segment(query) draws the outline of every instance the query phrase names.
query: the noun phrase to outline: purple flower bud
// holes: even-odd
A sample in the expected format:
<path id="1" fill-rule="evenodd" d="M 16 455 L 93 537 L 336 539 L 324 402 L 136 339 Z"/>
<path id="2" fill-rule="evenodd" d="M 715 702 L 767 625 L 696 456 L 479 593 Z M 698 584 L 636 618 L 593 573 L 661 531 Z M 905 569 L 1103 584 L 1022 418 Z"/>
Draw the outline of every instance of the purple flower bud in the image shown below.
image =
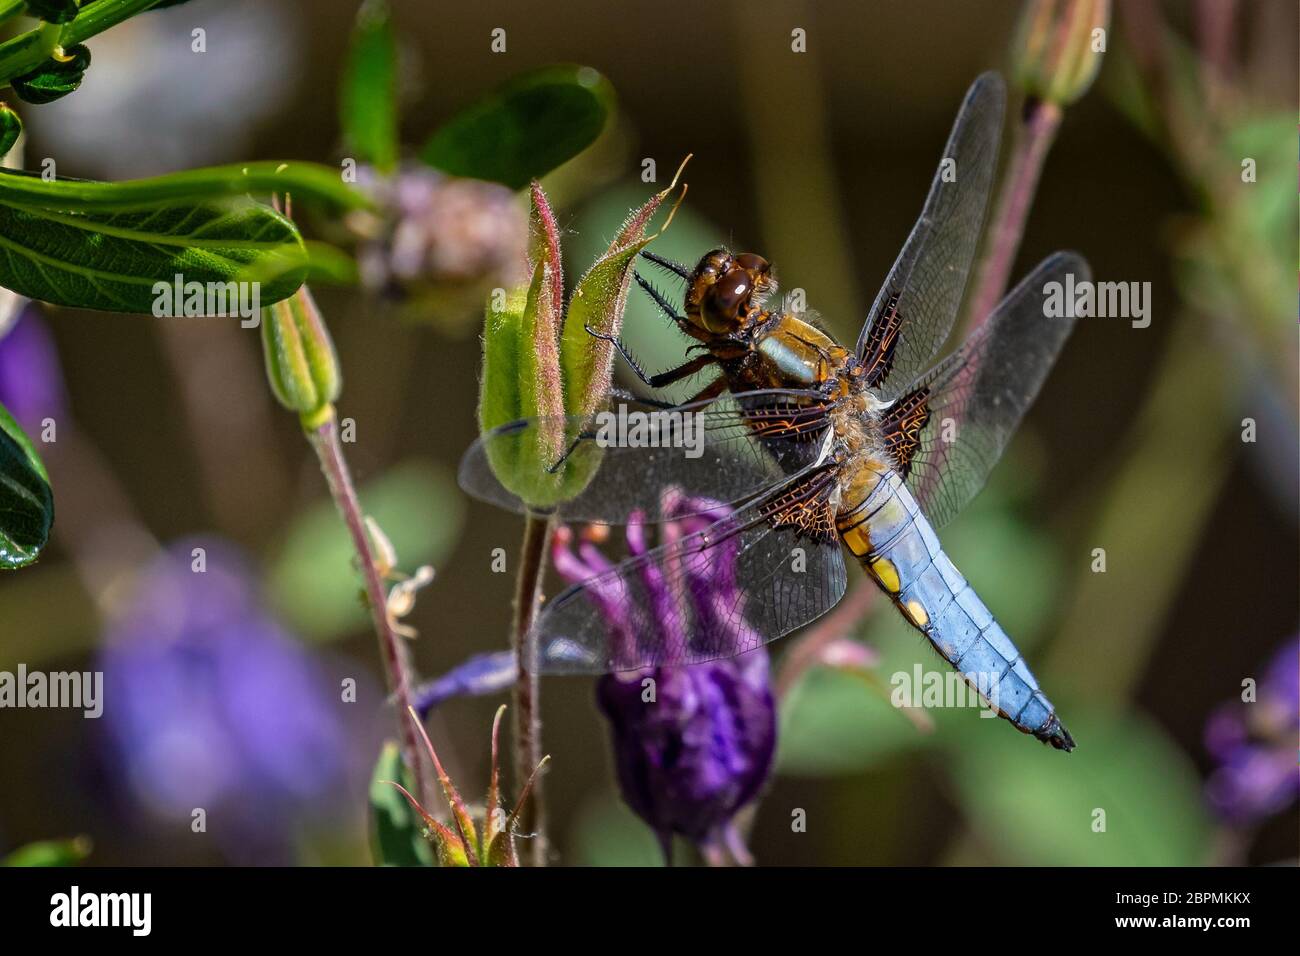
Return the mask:
<path id="1" fill-rule="evenodd" d="M 766 649 L 761 648 L 736 657 L 683 667 L 659 667 L 603 676 L 597 686 L 598 703 L 610 724 L 619 783 L 625 801 L 653 828 L 669 858 L 673 833 L 684 835 L 711 857 L 724 852 L 743 862 L 749 858 L 733 822 L 738 811 L 757 796 L 771 772 L 775 749 L 777 720 Z M 661 633 L 632 635 L 617 603 L 598 594 L 592 596 L 616 639 L 681 642 L 682 616 L 670 607 L 665 590 L 654 583 L 664 569 L 650 567 L 646 577 L 647 593 L 665 603 L 656 616 Z M 689 593 L 696 618 L 707 618 L 739 603 L 733 556 L 720 573 L 690 581 Z M 605 558 L 588 542 L 573 548 L 571 531 L 558 529 L 553 560 L 559 574 L 571 582 L 586 580 L 609 566 Z M 723 506 L 683 499 L 668 499 L 663 510 L 668 519 L 694 512 L 660 526 L 663 541 L 696 531 L 725 512 Z M 635 554 L 646 552 L 645 525 L 634 519 L 627 527 L 628 548 Z M 749 640 L 744 622 L 736 626 L 735 641 Z"/>
<path id="2" fill-rule="evenodd" d="M 1206 798 L 1217 814 L 1229 823 L 1242 826 L 1257 823 L 1288 808 L 1300 795 L 1300 780 L 1295 767 L 1295 744 L 1300 725 L 1300 643 L 1293 637 L 1280 648 L 1259 684 L 1254 702 L 1224 704 L 1213 712 L 1206 724 L 1205 737 L 1207 749 L 1219 763 L 1206 784 Z"/>

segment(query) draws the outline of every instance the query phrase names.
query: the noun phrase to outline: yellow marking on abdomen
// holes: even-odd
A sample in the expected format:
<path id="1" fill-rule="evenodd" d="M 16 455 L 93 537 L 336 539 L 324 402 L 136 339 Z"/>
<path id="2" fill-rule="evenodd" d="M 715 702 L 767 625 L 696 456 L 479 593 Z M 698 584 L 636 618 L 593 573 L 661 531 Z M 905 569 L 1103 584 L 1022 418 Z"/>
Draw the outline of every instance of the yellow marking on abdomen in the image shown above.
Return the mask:
<path id="1" fill-rule="evenodd" d="M 868 531 L 865 522 L 847 530 L 842 533 L 842 537 L 848 547 L 855 556 L 862 557 L 870 551 L 870 540 Z"/>
<path id="2" fill-rule="evenodd" d="M 923 628 L 927 625 L 929 620 L 928 615 L 924 608 L 919 601 L 911 600 L 902 605 L 902 609 L 912 623 L 919 628 Z"/>
<path id="3" fill-rule="evenodd" d="M 879 558 L 870 562 L 870 568 L 882 586 L 891 594 L 897 594 L 901 586 L 900 577 L 897 569 L 893 562 L 886 558 Z"/>

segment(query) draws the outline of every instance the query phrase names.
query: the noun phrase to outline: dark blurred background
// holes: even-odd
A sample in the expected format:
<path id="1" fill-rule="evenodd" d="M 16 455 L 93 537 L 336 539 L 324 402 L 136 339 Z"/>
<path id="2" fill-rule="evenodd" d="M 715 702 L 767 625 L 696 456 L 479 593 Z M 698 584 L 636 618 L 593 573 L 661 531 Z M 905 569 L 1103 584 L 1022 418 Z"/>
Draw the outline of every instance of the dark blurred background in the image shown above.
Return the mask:
<path id="1" fill-rule="evenodd" d="M 813 672 L 784 704 L 780 773 L 757 813 L 752 848 L 760 863 L 825 864 L 1273 862 L 1297 857 L 1295 803 L 1244 818 L 1205 790 L 1222 762 L 1206 741 L 1210 716 L 1297 639 L 1296 334 L 1293 279 L 1297 8 L 1291 3 L 1241 4 L 1230 53 L 1240 94 L 1221 115 L 1259 151 L 1258 183 L 1240 185 L 1240 150 L 1225 150 L 1226 181 L 1255 194 L 1223 198 L 1188 174 L 1175 139 L 1142 130 L 1126 108 L 1137 73 L 1121 4 L 1096 86 L 1067 112 L 1031 212 L 1014 277 L 1059 247 L 1082 251 L 1099 279 L 1152 283 L 1152 324 L 1140 330 L 1121 319 L 1083 319 L 985 494 L 942 535 L 957 563 L 1024 649 L 1080 745 L 1062 756 L 965 711 L 939 714 L 930 733 L 917 730 L 860 680 Z M 199 538 L 242 550 L 245 583 L 292 648 L 266 667 L 307 668 L 328 685 L 350 675 L 363 682 L 358 704 L 324 704 L 326 775 L 289 734 L 206 790 L 195 782 L 239 735 L 186 724 L 186 699 L 138 716 L 143 728 L 174 720 L 187 729 L 143 762 L 123 757 L 133 734 L 62 711 L 0 713 L 0 852 L 33 840 L 87 833 L 95 844 L 89 863 L 368 862 L 364 792 L 378 742 L 388 725 L 374 640 L 357 605 L 314 457 L 264 385 L 257 334 L 211 323 L 47 309 L 42 316 L 57 345 L 71 427 L 47 459 L 60 510 L 54 542 L 40 566 L 0 578 L 0 668 L 87 669 L 106 643 L 154 546 Z M 515 72 L 563 60 L 602 71 L 619 94 L 620 117 L 594 149 L 546 181 L 561 218 L 569 283 L 584 271 L 630 207 L 663 186 L 688 152 L 689 198 L 659 250 L 685 260 L 720 240 L 767 255 L 841 340 L 851 342 L 922 201 L 965 87 L 985 68 L 1006 69 L 1020 4 L 886 3 L 433 4 L 394 2 L 404 58 L 404 138 L 413 147 L 443 118 Z M 91 43 L 96 62 L 83 91 L 27 114 L 26 167 L 53 155 L 62 175 L 113 179 L 247 158 L 340 159 L 337 83 L 356 4 L 351 0 L 199 1 L 128 23 Z M 492 549 L 518 550 L 519 518 L 464 499 L 454 486 L 455 463 L 475 437 L 480 344 L 474 324 L 411 323 L 352 289 L 320 288 L 316 295 L 339 347 L 345 380 L 339 413 L 358 422 L 348 454 L 368 505 L 393 537 L 404 568 L 431 561 L 439 574 L 410 617 L 418 670 L 431 676 L 506 642 L 512 577 L 490 573 Z M 549 679 L 541 687 L 552 838 L 564 863 L 654 862 L 654 840 L 619 803 L 589 680 Z M 450 772 L 472 793 L 484 783 L 493 698 L 448 702 L 429 723 Z M 879 601 L 861 633 L 881 654 L 882 679 L 930 653 Z M 628 310 L 627 338 L 656 371 L 682 350 L 643 301 Z M 1201 10 L 1192 3 L 1141 6 L 1181 40 L 1195 63 Z M 206 834 L 193 835 L 185 808 L 192 792 L 214 794 Z M 191 26 L 207 28 L 208 54 L 189 52 Z M 656 159 L 658 185 L 638 180 L 643 157 Z M 807 29 L 808 53 L 790 53 L 792 28 Z M 507 53 L 490 53 L 489 31 L 507 29 Z M 792 809 L 807 809 L 808 833 L 790 832 Z M 176 799 L 150 798 L 174 773 Z M 1093 549 L 1106 549 L 1107 572 L 1092 573 Z M 1257 441 L 1242 442 L 1242 419 L 1256 419 Z M 1090 828 L 1097 807 L 1106 810 L 1107 832 Z M 1256 248 L 1244 265 L 1224 252 Z"/>

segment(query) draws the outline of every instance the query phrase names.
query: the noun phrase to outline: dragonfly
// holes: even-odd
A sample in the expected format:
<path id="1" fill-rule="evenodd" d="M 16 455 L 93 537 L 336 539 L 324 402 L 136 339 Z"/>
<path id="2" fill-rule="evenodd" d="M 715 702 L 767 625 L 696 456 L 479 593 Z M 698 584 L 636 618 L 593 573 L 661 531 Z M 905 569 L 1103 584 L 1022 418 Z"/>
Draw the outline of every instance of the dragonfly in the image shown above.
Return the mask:
<path id="1" fill-rule="evenodd" d="M 806 313 L 765 305 L 777 288 L 771 264 L 758 254 L 710 250 L 692 269 L 645 251 L 643 257 L 686 283 L 681 310 L 638 272 L 636 279 L 698 353 L 668 372 L 648 376 L 620 341 L 612 340 L 637 376 L 654 389 L 709 370 L 715 374 L 691 400 L 671 407 L 648 399 L 635 407 L 695 425 L 697 441 L 685 448 L 668 441 L 602 442 L 592 420 L 565 420 L 565 465 L 587 458 L 595 475 L 578 496 L 549 509 L 559 520 L 611 524 L 661 521 L 664 496 L 725 503 L 731 510 L 700 531 L 671 539 L 557 595 L 541 609 L 529 637 L 539 673 L 598 673 L 692 664 L 746 652 L 803 626 L 831 609 L 847 590 L 846 550 L 904 617 L 1015 728 L 1065 752 L 1075 745 L 1017 647 L 945 552 L 935 532 L 977 495 L 1072 331 L 1073 319 L 1046 308 L 1053 283 L 1088 281 L 1088 265 L 1077 253 L 1055 252 L 1016 285 L 950 356 L 935 362 L 954 325 L 973 260 L 995 171 L 1006 95 L 1000 76 L 980 75 L 965 96 L 920 215 L 875 298 L 853 350 L 838 343 Z M 536 439 L 543 422 L 524 419 L 483 434 L 462 460 L 459 483 L 475 497 L 521 512 L 532 510 L 495 478 L 490 461 Z M 691 582 L 712 575 L 735 575 L 742 598 L 732 607 L 692 611 Z M 692 617 L 676 638 L 649 639 L 665 606 Z M 614 604 L 636 640 L 614 639 L 597 606 Z"/>

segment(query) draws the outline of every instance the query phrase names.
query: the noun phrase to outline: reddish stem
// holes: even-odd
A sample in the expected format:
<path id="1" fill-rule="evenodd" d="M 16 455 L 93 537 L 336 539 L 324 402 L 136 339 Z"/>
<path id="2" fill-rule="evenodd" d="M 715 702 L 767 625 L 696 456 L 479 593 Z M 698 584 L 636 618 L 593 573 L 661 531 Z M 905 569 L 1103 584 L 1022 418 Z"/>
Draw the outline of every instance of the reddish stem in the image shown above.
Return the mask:
<path id="1" fill-rule="evenodd" d="M 988 246 L 980 266 L 976 288 L 971 298 L 966 325 L 969 331 L 977 328 L 985 321 L 1005 292 L 1044 162 L 1062 118 L 1060 106 L 1040 100 L 1030 100 L 1026 105 L 1009 164 L 1003 179 L 989 233 Z"/>
<path id="2" fill-rule="evenodd" d="M 375 559 L 360 503 L 342 450 L 335 418 L 331 415 L 325 422 L 306 431 L 308 438 L 319 459 L 332 496 L 351 537 L 365 585 L 365 591 L 374 629 L 378 639 L 389 692 L 396 704 L 402 754 L 422 804 L 428 806 L 431 791 L 426 764 L 421 755 L 416 728 L 411 715 L 411 681 L 406 649 L 393 629 L 387 610 L 387 595 Z"/>
<path id="3" fill-rule="evenodd" d="M 549 550 L 553 527 L 548 519 L 530 515 L 526 519 L 516 587 L 511 638 L 518 670 L 513 696 L 514 776 L 518 787 L 528 780 L 542 761 L 538 678 L 535 665 L 535 647 L 529 636 L 541 599 L 541 587 L 546 555 Z M 545 834 L 545 808 L 541 776 L 533 784 L 533 799 L 525 813 L 524 828 L 535 835 L 532 844 L 532 862 L 534 866 L 546 866 L 548 851 Z"/>

